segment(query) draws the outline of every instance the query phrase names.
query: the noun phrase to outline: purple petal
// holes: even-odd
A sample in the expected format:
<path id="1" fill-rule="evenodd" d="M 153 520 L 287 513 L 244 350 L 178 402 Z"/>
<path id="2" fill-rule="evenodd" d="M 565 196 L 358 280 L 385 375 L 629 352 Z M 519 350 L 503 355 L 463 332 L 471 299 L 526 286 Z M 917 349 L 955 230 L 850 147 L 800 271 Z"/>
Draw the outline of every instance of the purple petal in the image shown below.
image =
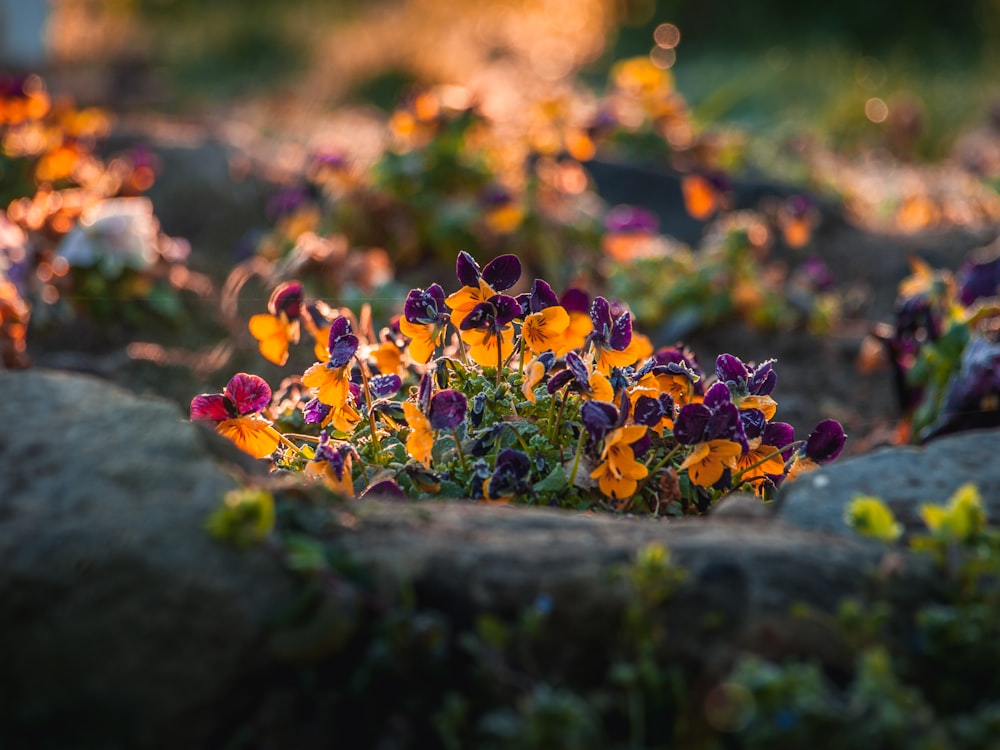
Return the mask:
<path id="1" fill-rule="evenodd" d="M 824 463 L 832 461 L 838 457 L 846 442 L 846 435 L 841 424 L 837 420 L 828 419 L 819 423 L 808 437 L 805 448 L 805 452 L 807 457 L 818 463 Z"/>
<path id="2" fill-rule="evenodd" d="M 659 423 L 666 413 L 664 406 L 659 399 L 646 396 L 640 396 L 637 400 L 633 410 L 633 419 L 638 424 L 653 427 L 659 424 Z"/>
<path id="3" fill-rule="evenodd" d="M 311 424 L 317 424 L 322 423 L 329 413 L 331 407 L 319 401 L 318 398 L 313 398 L 302 407 L 304 422 Z"/>
<path id="4" fill-rule="evenodd" d="M 631 446 L 635 459 L 640 459 L 647 451 L 651 445 L 651 438 L 649 433 L 647 430 L 640 438 L 631 444 Z"/>
<path id="5" fill-rule="evenodd" d="M 748 383 L 748 390 L 750 394 L 757 395 L 770 395 L 773 391 L 776 385 L 777 373 L 771 368 L 775 360 L 768 360 L 756 367 L 750 375 Z"/>
<path id="6" fill-rule="evenodd" d="M 355 404 L 359 404 L 363 402 L 363 396 L 360 385 L 352 380 L 348 385 L 349 392 Z"/>
<path id="7" fill-rule="evenodd" d="M 549 380 L 546 387 L 549 394 L 553 394 L 575 378 L 574 373 L 569 369 L 565 369 L 554 374 Z"/>
<path id="8" fill-rule="evenodd" d="M 1000 285 L 1000 256 L 984 262 L 974 262 L 963 265 L 959 270 L 957 276 L 959 287 L 959 298 L 963 305 L 969 306 L 978 299 L 996 296 Z"/>
<path id="9" fill-rule="evenodd" d="M 456 390 L 446 389 L 439 392 L 432 397 L 429 412 L 429 419 L 433 429 L 452 429 L 458 426 L 464 420 L 467 409 L 467 400 L 464 394 Z"/>
<path id="10" fill-rule="evenodd" d="M 460 330 L 487 329 L 492 330 L 496 323 L 497 311 L 491 300 L 479 303 L 470 311 L 462 321 L 460 325 Z"/>
<path id="11" fill-rule="evenodd" d="M 548 283 L 540 279 L 536 279 L 533 284 L 530 300 L 530 312 L 538 312 L 546 308 L 558 305 L 559 301 L 552 288 Z"/>
<path id="12" fill-rule="evenodd" d="M 501 292 L 515 285 L 520 278 L 522 270 L 521 262 L 516 255 L 506 254 L 497 257 L 483 268 L 482 277 L 495 291 Z"/>
<path id="13" fill-rule="evenodd" d="M 748 439 L 752 439 L 761 436 L 766 425 L 767 421 L 763 411 L 751 408 L 740 410 L 739 414 L 745 434 Z"/>
<path id="14" fill-rule="evenodd" d="M 741 386 L 745 384 L 749 376 L 749 372 L 743 362 L 736 356 L 729 354 L 722 354 L 717 357 L 715 365 L 716 375 L 719 381 L 724 383 L 729 382 Z"/>
<path id="15" fill-rule="evenodd" d="M 418 390 L 417 404 L 421 411 L 426 413 L 430 406 L 430 402 L 434 384 L 433 374 L 429 371 L 424 373 L 419 383 Z"/>
<path id="16" fill-rule="evenodd" d="M 459 281 L 463 286 L 478 288 L 479 283 L 482 273 L 479 265 L 467 252 L 461 251 L 458 256 L 456 262 L 456 274 Z"/>
<path id="17" fill-rule="evenodd" d="M 615 321 L 610 333 L 609 342 L 611 348 L 617 351 L 623 351 L 628 347 L 631 342 L 632 336 L 632 325 L 630 313 L 626 312 L 619 316 Z"/>
<path id="18" fill-rule="evenodd" d="M 598 296 L 592 302 L 590 308 L 590 315 L 595 333 L 602 338 L 607 335 L 611 328 L 612 324 L 611 310 L 609 302 L 603 297 Z"/>
<path id="19" fill-rule="evenodd" d="M 694 403 L 683 406 L 675 419 L 673 433 L 676 440 L 683 444 L 691 445 L 702 442 L 708 423 L 712 415 L 711 411 L 703 404 Z"/>
<path id="20" fill-rule="evenodd" d="M 268 309 L 274 315 L 284 312 L 289 319 L 294 320 L 300 316 L 303 302 L 303 286 L 297 281 L 289 281 L 278 286 L 272 293 L 268 303 Z"/>
<path id="21" fill-rule="evenodd" d="M 713 412 L 717 410 L 725 404 L 731 404 L 731 395 L 729 389 L 724 382 L 717 382 L 711 386 L 705 394 L 703 402 L 705 406 Z"/>
<path id="22" fill-rule="evenodd" d="M 383 480 L 368 486 L 358 497 L 359 500 L 376 497 L 393 500 L 402 500 L 407 497 L 399 485 L 394 480 Z"/>
<path id="23" fill-rule="evenodd" d="M 515 298 L 501 294 L 497 294 L 488 301 L 493 304 L 496 311 L 495 325 L 499 328 L 505 326 L 522 315 L 521 306 Z"/>
<path id="24" fill-rule="evenodd" d="M 525 316 L 532 312 L 531 307 L 531 293 L 525 292 L 517 295 L 516 299 L 521 309 L 521 315 Z"/>
<path id="25" fill-rule="evenodd" d="M 190 419 L 210 421 L 218 423 L 237 416 L 230 400 L 221 394 L 202 394 L 193 398 L 190 407 Z"/>
<path id="26" fill-rule="evenodd" d="M 352 334 L 347 334 L 339 337 L 334 341 L 331 336 L 330 349 L 330 359 L 327 366 L 334 367 L 345 367 L 357 350 L 359 346 L 359 341 L 357 337 Z"/>
<path id="27" fill-rule="evenodd" d="M 440 321 L 444 307 L 444 298 L 443 291 L 438 284 L 434 284 L 426 290 L 420 289 L 411 289 L 404 304 L 404 316 L 409 322 L 422 324 L 435 323 Z"/>
<path id="28" fill-rule="evenodd" d="M 705 428 L 705 440 L 722 439 L 734 439 L 738 435 L 744 435 L 738 408 L 732 403 L 721 404 L 718 409 L 713 411 Z"/>
<path id="29" fill-rule="evenodd" d="M 583 425 L 594 440 L 601 440 L 617 423 L 619 415 L 618 410 L 613 404 L 599 401 L 588 401 L 583 404 L 580 412 Z"/>
<path id="30" fill-rule="evenodd" d="M 560 304 L 569 312 L 589 312 L 590 306 L 590 302 L 588 294 L 580 288 L 570 288 L 564 293 L 560 299 Z"/>
<path id="31" fill-rule="evenodd" d="M 371 394 L 377 398 L 385 398 L 393 395 L 398 392 L 401 387 L 401 378 L 395 374 L 374 375 L 369 382 Z"/>
<path id="32" fill-rule="evenodd" d="M 589 388 L 589 378 L 590 374 L 587 367 L 576 352 L 568 352 L 565 358 L 566 364 L 573 377 L 582 388 Z"/>
<path id="33" fill-rule="evenodd" d="M 272 396 L 271 390 L 267 383 L 259 376 L 246 373 L 238 373 L 231 378 L 223 394 L 231 400 L 240 416 L 260 411 L 270 404 Z"/>
<path id="34" fill-rule="evenodd" d="M 761 438 L 761 442 L 766 445 L 770 445 L 779 448 L 783 448 L 790 445 L 794 442 L 794 429 L 790 424 L 781 422 L 769 422 L 764 429 Z M 794 451 L 794 448 L 790 448 L 783 453 L 783 457 L 786 461 L 790 459 Z"/>
<path id="35" fill-rule="evenodd" d="M 509 448 L 501 451 L 497 456 L 494 473 L 504 472 L 519 478 L 527 477 L 530 472 L 531 467 L 529 457 L 521 451 Z"/>
<path id="36" fill-rule="evenodd" d="M 332 321 L 328 341 L 328 348 L 332 350 L 336 340 L 351 333 L 351 328 L 350 321 L 345 317 L 337 317 Z"/>

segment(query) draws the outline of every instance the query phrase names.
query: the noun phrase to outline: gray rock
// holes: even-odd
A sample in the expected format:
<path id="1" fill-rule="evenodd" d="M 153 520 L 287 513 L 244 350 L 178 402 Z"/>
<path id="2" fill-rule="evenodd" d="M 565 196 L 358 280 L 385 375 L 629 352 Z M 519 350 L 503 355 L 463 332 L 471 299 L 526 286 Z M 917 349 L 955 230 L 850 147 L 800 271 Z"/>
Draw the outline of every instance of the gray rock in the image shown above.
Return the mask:
<path id="1" fill-rule="evenodd" d="M 885 501 L 908 530 L 924 528 L 919 516 L 919 505 L 927 503 L 944 504 L 957 488 L 971 482 L 977 486 L 988 515 L 996 523 L 1000 518 L 1000 430 L 968 431 L 944 437 L 920 447 L 882 448 L 866 455 L 840 460 L 783 486 L 778 498 L 778 517 L 786 523 L 815 530 L 849 535 L 855 533 L 845 524 L 844 515 L 848 505 L 856 495 L 876 496 Z"/>
<path id="2" fill-rule="evenodd" d="M 33 370 L 0 373 L 0 622 L 0 698 L 7 730 L 26 737 L 24 746 L 191 747 L 211 729 L 213 704 L 239 687 L 241 677 L 254 667 L 265 625 L 290 591 L 284 572 L 261 550 L 243 553 L 217 544 L 202 528 L 206 518 L 242 471 L 229 442 L 191 424 L 176 406 L 163 400 L 141 399 L 95 378 Z"/>

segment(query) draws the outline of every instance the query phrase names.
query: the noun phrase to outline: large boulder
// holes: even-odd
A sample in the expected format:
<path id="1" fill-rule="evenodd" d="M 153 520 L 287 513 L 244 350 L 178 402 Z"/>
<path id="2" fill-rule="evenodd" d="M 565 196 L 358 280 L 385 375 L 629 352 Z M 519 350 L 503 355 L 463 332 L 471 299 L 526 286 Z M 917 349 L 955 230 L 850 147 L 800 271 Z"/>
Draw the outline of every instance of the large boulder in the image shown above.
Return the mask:
<path id="1" fill-rule="evenodd" d="M 4 707 L 0 746 L 191 747 L 205 736 L 214 718 L 210 709 L 254 668 L 267 621 L 284 605 L 291 590 L 284 571 L 263 550 L 241 553 L 215 543 L 203 529 L 206 518 L 245 469 L 228 443 L 188 422 L 177 406 L 162 400 L 139 398 L 95 378 L 35 370 L 0 373 L 0 591 L 0 702 Z M 21 744 L 4 744 L 3 731 L 13 731 Z"/>
<path id="2" fill-rule="evenodd" d="M 906 528 L 913 530 L 922 528 L 919 512 L 920 505 L 930 503 L 945 504 L 954 491 L 964 484 L 973 483 L 979 490 L 988 516 L 995 522 L 1000 518 L 1000 464 L 996 460 L 1000 447 L 1000 430 L 976 430 L 942 437 L 923 446 L 885 447 L 864 455 L 838 461 L 785 485 L 778 499 L 778 515 L 785 523 L 816 531 L 846 535 L 854 534 L 843 519 L 848 505 L 858 495 L 878 497 L 886 503 Z"/>

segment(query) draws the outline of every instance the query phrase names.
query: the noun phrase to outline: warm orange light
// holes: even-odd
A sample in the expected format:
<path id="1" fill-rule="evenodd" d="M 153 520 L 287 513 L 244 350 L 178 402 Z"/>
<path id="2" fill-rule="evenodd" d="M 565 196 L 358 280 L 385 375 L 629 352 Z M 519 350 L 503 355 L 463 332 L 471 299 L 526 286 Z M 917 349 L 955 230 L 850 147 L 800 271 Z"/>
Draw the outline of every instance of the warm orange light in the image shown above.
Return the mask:
<path id="1" fill-rule="evenodd" d="M 681 37 L 680 31 L 676 25 L 669 23 L 663 23 L 656 27 L 653 35 L 656 45 L 661 48 L 668 49 L 672 49 L 677 46 L 680 41 Z"/>
<path id="2" fill-rule="evenodd" d="M 865 116 L 871 121 L 875 123 L 882 123 L 887 119 L 889 112 L 888 106 L 882 98 L 872 97 L 865 102 L 864 108 Z"/>

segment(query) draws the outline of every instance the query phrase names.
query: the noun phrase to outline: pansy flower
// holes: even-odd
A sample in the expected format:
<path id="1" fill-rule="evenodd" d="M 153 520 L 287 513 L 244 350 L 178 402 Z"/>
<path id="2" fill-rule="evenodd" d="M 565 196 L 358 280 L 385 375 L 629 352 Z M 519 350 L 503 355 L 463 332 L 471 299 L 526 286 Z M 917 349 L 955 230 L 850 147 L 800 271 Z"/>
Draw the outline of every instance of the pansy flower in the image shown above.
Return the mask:
<path id="1" fill-rule="evenodd" d="M 405 302 L 403 315 L 399 320 L 400 332 L 411 339 L 409 346 L 409 354 L 416 363 L 425 364 L 431 359 L 437 346 L 441 344 L 449 318 L 447 314 L 443 289 L 436 283 L 425 289 L 414 289 L 410 291 Z"/>
<path id="2" fill-rule="evenodd" d="M 202 394 L 193 398 L 190 407 L 190 419 L 213 422 L 218 433 L 228 438 L 240 448 L 256 458 L 263 458 L 273 454 L 280 441 L 279 435 L 260 412 L 270 404 L 272 395 L 271 389 L 263 379 L 253 374 L 238 373 L 230 380 L 222 394 Z"/>
<path id="3" fill-rule="evenodd" d="M 648 466 L 637 460 L 633 446 L 646 436 L 647 427 L 640 425 L 627 425 L 613 430 L 605 437 L 600 464 L 590 473 L 591 479 L 596 479 L 603 494 L 614 499 L 627 498 L 636 492 L 639 481 L 648 475 Z"/>
<path id="4" fill-rule="evenodd" d="M 599 442 L 614 428 L 622 426 L 623 422 L 619 409 L 613 404 L 608 402 L 591 400 L 584 403 L 581 408 L 580 413 L 581 422 L 588 433 L 592 441 Z"/>
<path id="5" fill-rule="evenodd" d="M 514 329 L 512 323 L 521 313 L 521 308 L 516 299 L 507 295 L 495 294 L 487 301 L 477 304 L 462 320 L 460 327 L 462 339 L 469 347 L 469 355 L 479 366 L 500 368 L 501 364 L 509 358 L 514 349 L 513 343 Z"/>
<path id="6" fill-rule="evenodd" d="M 735 458 L 734 474 L 738 475 L 740 483 L 749 483 L 761 494 L 769 482 L 773 484 L 773 478 L 782 476 L 785 472 L 785 460 L 781 451 L 788 443 L 776 446 L 770 442 L 783 433 L 773 430 L 764 435 L 767 423 L 764 413 L 758 409 L 751 408 L 740 411 L 740 416 L 748 443 L 748 450 Z"/>
<path id="7" fill-rule="evenodd" d="M 612 258 L 620 262 L 627 262 L 635 258 L 659 231 L 659 224 L 655 215 L 641 207 L 622 204 L 612 208 L 605 217 L 605 235 L 602 242 L 605 253 Z"/>
<path id="8" fill-rule="evenodd" d="M 684 175 L 681 180 L 682 195 L 685 207 L 690 216 L 699 221 L 705 221 L 724 206 L 729 191 L 731 187 L 729 179 L 720 173 L 714 172 L 699 173 L 693 172 Z"/>
<path id="9" fill-rule="evenodd" d="M 607 376 L 613 367 L 624 367 L 637 361 L 638 357 L 635 349 L 630 346 L 633 341 L 631 315 L 626 310 L 613 319 L 611 304 L 603 297 L 596 297 L 591 305 L 590 316 L 593 328 L 586 341 L 594 347 L 596 369 Z"/>
<path id="10" fill-rule="evenodd" d="M 688 476 L 693 484 L 707 488 L 719 482 L 726 470 L 735 471 L 737 457 L 745 454 L 750 449 L 738 408 L 731 401 L 728 387 L 723 383 L 716 383 L 707 392 L 702 403 L 687 404 L 680 409 L 674 422 L 673 436 L 680 443 L 693 446 L 693 450 L 678 468 L 688 472 Z"/>
<path id="11" fill-rule="evenodd" d="M 515 496 L 529 491 L 532 487 L 528 481 L 530 475 L 531 463 L 527 454 L 515 449 L 504 449 L 497 456 L 493 472 L 488 479 L 484 480 L 482 488 L 484 498 L 493 502 L 507 502 Z"/>
<path id="12" fill-rule="evenodd" d="M 528 302 L 528 310 L 523 322 L 521 333 L 523 342 L 531 352 L 537 355 L 547 351 L 558 351 L 564 344 L 566 331 L 570 324 L 570 317 L 566 310 L 558 303 L 558 299 L 548 283 L 542 280 L 535 279 Z"/>
<path id="13" fill-rule="evenodd" d="M 568 313 L 570 322 L 564 334 L 564 344 L 556 353 L 559 357 L 570 351 L 580 349 L 585 345 L 588 336 L 593 329 L 593 325 L 590 315 L 590 300 L 586 292 L 578 288 L 569 288 L 560 298 L 559 303 Z"/>
<path id="14" fill-rule="evenodd" d="M 458 391 L 451 389 L 447 389 L 437 392 L 430 400 L 429 421 L 433 430 L 451 430 L 456 428 L 464 421 L 468 408 L 466 396 Z"/>
<path id="15" fill-rule="evenodd" d="M 481 269 L 476 261 L 467 252 L 461 251 L 456 262 L 456 272 L 458 280 L 464 287 L 446 298 L 445 303 L 452 310 L 451 317 L 452 323 L 460 328 L 465 317 L 479 304 L 489 299 L 498 293 L 508 289 L 516 284 L 521 274 L 521 264 L 517 256 L 510 254 L 499 256 Z"/>
<path id="16" fill-rule="evenodd" d="M 655 359 L 651 359 L 634 373 L 632 377 L 634 383 L 628 390 L 632 397 L 644 396 L 658 398 L 662 395 L 669 396 L 676 405 L 681 406 L 698 400 L 696 390 L 701 377 L 682 362 L 671 362 L 667 364 L 657 364 Z"/>
<path id="17" fill-rule="evenodd" d="M 554 374 L 547 385 L 548 392 L 552 394 L 568 385 L 569 389 L 595 400 L 610 402 L 614 400 L 614 392 L 610 382 L 606 376 L 598 371 L 590 372 L 580 356 L 574 352 L 569 352 L 565 358 L 566 368 Z"/>
<path id="18" fill-rule="evenodd" d="M 287 362 L 290 343 L 297 343 L 299 339 L 299 321 L 303 304 L 303 287 L 298 281 L 290 281 L 282 284 L 273 290 L 268 303 L 268 313 L 254 314 L 249 321 L 249 331 L 258 342 L 260 352 L 268 361 L 280 366 Z"/>
<path id="19" fill-rule="evenodd" d="M 354 488 L 352 478 L 352 470 L 353 460 L 357 455 L 356 451 L 348 442 L 332 441 L 326 433 L 321 433 L 314 458 L 307 463 L 305 470 L 307 474 L 320 477 L 330 490 L 346 497 L 354 497 Z"/>
<path id="20" fill-rule="evenodd" d="M 776 384 L 777 374 L 772 368 L 773 358 L 753 367 L 749 367 L 736 356 L 729 354 L 722 354 L 716 358 L 716 374 L 718 381 L 726 384 L 736 405 L 742 409 L 759 409 L 764 412 L 766 419 L 772 419 L 778 406 L 771 396 Z"/>
<path id="21" fill-rule="evenodd" d="M 795 454 L 793 463 L 788 473 L 789 479 L 795 478 L 801 474 L 817 469 L 821 465 L 835 460 L 840 454 L 846 442 L 846 435 L 841 424 L 837 420 L 827 419 L 818 423 L 807 439 L 804 446 Z"/>
<path id="22" fill-rule="evenodd" d="M 307 369 L 302 378 L 303 384 L 318 391 L 317 396 L 322 403 L 332 406 L 338 406 L 344 403 L 349 393 L 349 365 L 359 346 L 358 338 L 351 331 L 351 325 L 347 318 L 341 317 L 335 319 L 331 325 L 326 351 L 327 358 L 325 362 L 316 363 Z"/>
<path id="23" fill-rule="evenodd" d="M 479 194 L 479 204 L 485 211 L 485 224 L 493 233 L 503 235 L 512 233 L 519 227 L 524 217 L 524 209 L 506 188 L 499 186 L 492 186 Z"/>

